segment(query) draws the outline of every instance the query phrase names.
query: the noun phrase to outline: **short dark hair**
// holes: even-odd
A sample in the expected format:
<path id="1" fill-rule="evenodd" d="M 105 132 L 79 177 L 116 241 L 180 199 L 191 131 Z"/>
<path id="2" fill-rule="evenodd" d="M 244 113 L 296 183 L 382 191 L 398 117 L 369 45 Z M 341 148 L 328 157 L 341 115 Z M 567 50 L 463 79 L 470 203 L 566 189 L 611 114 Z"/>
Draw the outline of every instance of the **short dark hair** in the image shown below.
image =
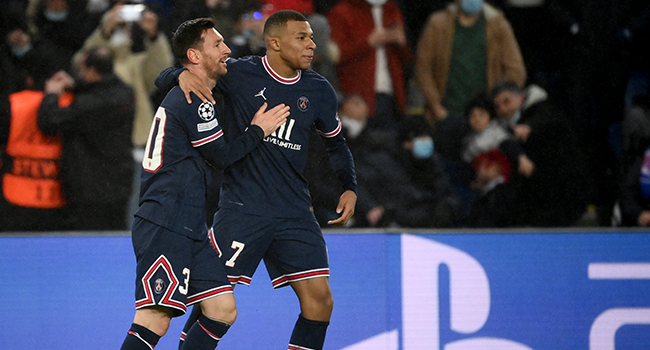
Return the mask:
<path id="1" fill-rule="evenodd" d="M 113 55 L 111 51 L 108 47 L 104 46 L 96 46 L 90 48 L 85 51 L 85 59 L 84 63 L 85 67 L 94 68 L 101 76 L 113 73 Z"/>
<path id="2" fill-rule="evenodd" d="M 493 99 L 488 95 L 484 93 L 480 93 L 469 101 L 465 107 L 465 111 L 464 111 L 466 118 L 470 118 L 473 109 L 478 108 L 485 110 L 489 115 L 491 120 L 496 118 L 496 111 Z"/>
<path id="3" fill-rule="evenodd" d="M 504 91 L 507 91 L 515 93 L 522 93 L 523 91 L 521 87 L 517 84 L 511 81 L 502 81 L 495 84 L 490 93 L 492 98 L 496 97 L 499 94 Z"/>
<path id="4" fill-rule="evenodd" d="M 290 21 L 302 21 L 306 22 L 307 18 L 299 12 L 292 10 L 281 10 L 274 13 L 266 20 L 263 33 L 265 38 L 274 30 L 283 27 Z"/>
<path id="5" fill-rule="evenodd" d="M 202 34 L 206 31 L 215 27 L 215 21 L 211 18 L 199 18 L 182 22 L 172 36 L 172 50 L 176 59 L 183 65 L 187 64 L 189 60 L 187 57 L 187 50 L 191 48 L 198 48 L 203 42 Z"/>

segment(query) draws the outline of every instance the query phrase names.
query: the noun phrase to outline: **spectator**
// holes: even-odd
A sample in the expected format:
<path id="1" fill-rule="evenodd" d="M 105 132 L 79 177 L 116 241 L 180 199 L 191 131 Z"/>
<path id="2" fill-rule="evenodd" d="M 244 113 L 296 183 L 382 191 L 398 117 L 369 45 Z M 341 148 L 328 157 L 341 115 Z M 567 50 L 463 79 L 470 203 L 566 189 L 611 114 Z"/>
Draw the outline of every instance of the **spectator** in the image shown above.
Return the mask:
<path id="1" fill-rule="evenodd" d="M 75 99 L 68 107 L 62 108 L 57 103 L 60 95 L 73 86 L 74 80 L 64 72 L 59 72 L 46 82 L 45 90 L 46 94 L 38 114 L 38 124 L 45 134 L 63 137 L 63 151 L 61 169 L 64 190 L 70 209 L 72 230 L 127 230 L 127 203 L 132 190 L 133 166 L 131 137 L 134 114 L 134 91 L 114 74 L 111 51 L 105 47 L 84 49 L 80 63 L 80 72 L 81 80 L 75 85 Z"/>
<path id="2" fill-rule="evenodd" d="M 508 180 L 512 171 L 510 161 L 500 149 L 492 149 L 476 156 L 472 162 L 472 166 L 476 174 L 475 180 L 472 184 L 473 188 L 479 191 L 477 199 L 472 203 L 469 215 L 465 223 L 466 226 L 471 227 L 491 228 L 496 227 L 507 227 L 512 225 L 515 220 L 512 220 L 517 193 L 515 186 Z"/>
<path id="3" fill-rule="evenodd" d="M 3 92 L 3 105 L 0 109 L 0 153 L 3 157 L 0 161 L 1 168 L 2 196 L 0 200 L 0 231 L 45 231 L 66 229 L 65 210 L 66 201 L 62 192 L 59 170 L 61 161 L 62 143 L 60 138 L 47 136 L 37 127 L 37 112 L 43 100 L 43 83 L 47 76 L 53 72 L 53 67 L 48 66 L 47 56 L 41 56 L 38 64 L 14 72 L 19 82 L 18 92 L 9 91 Z M 68 94 L 53 102 L 67 105 L 72 97 Z M 11 65 L 3 65 L 3 70 L 9 69 Z M 10 76 L 3 74 L 3 78 Z"/>
<path id="4" fill-rule="evenodd" d="M 578 145 L 577 139 L 560 110 L 548 100 L 546 92 L 538 86 L 530 86 L 524 90 L 512 82 L 503 82 L 495 86 L 492 92 L 499 118 L 509 125 L 516 139 L 520 142 L 525 153 L 535 163 L 535 169 L 529 177 L 522 179 L 518 189 L 517 212 L 514 217 L 518 220 L 516 224 L 523 226 L 546 227 L 571 226 L 580 218 L 585 211 L 591 188 L 587 175 L 585 159 Z"/>
<path id="5" fill-rule="evenodd" d="M 460 214 L 460 203 L 451 192 L 431 147 L 420 147 L 419 142 L 427 136 L 421 134 L 423 129 L 410 128 L 408 132 L 403 134 L 404 148 L 399 144 L 398 134 L 393 131 L 368 127 L 369 109 L 363 98 L 353 94 L 342 101 L 339 113 L 348 144 L 355 159 L 360 194 L 358 203 L 356 220 L 353 226 L 362 227 L 398 226 L 405 227 L 451 227 Z"/>
<path id="6" fill-rule="evenodd" d="M 330 11 L 327 16 L 332 30 L 332 38 L 340 50 L 340 60 L 337 67 L 339 88 L 344 95 L 356 94 L 364 98 L 369 107 L 373 127 L 395 128 L 405 113 L 406 99 L 404 71 L 409 62 L 410 53 L 406 39 L 403 18 L 399 8 L 394 0 L 340 0 Z"/>
<path id="7" fill-rule="evenodd" d="M 286 10 L 288 9 L 297 11 L 308 17 L 314 13 L 314 4 L 312 0 L 262 0 L 267 4 L 272 5 L 272 7 L 269 11 L 272 13 L 281 10 Z"/>
<path id="8" fill-rule="evenodd" d="M 84 49 L 99 46 L 105 46 L 111 49 L 114 59 L 114 70 L 116 75 L 134 89 L 136 106 L 132 140 L 133 145 L 141 153 L 146 143 L 153 114 L 152 102 L 150 97 L 156 90 L 154 83 L 155 78 L 160 71 L 172 65 L 173 59 L 169 42 L 166 36 L 158 30 L 158 17 L 154 12 L 146 8 L 142 11 L 140 19 L 130 18 L 121 18 L 120 8 L 123 6 L 119 4 L 112 7 L 104 16 L 101 23 L 84 43 Z M 77 52 L 75 62 L 78 62 L 82 52 Z M 141 155 L 136 158 L 138 167 L 142 159 Z"/>
<path id="9" fill-rule="evenodd" d="M 60 0 L 38 0 L 32 1 L 32 5 L 28 10 L 32 22 L 38 38 L 50 40 L 63 54 L 67 62 L 70 62 L 74 54 L 82 47 L 84 42 L 97 24 L 96 20 L 90 16 L 86 9 L 86 1 Z"/>
<path id="10" fill-rule="evenodd" d="M 465 114 L 467 116 L 471 130 L 470 134 L 466 137 L 465 146 L 462 155 L 464 161 L 468 164 L 474 163 L 476 157 L 482 153 L 488 152 L 495 149 L 500 149 L 504 155 L 508 157 L 509 162 L 516 167 L 521 174 L 525 176 L 530 176 L 534 169 L 534 165 L 530 159 L 526 156 L 520 146 L 514 138 L 502 124 L 497 119 L 493 101 L 487 94 L 480 94 L 468 103 Z"/>
<path id="11" fill-rule="evenodd" d="M 232 52 L 230 56 L 234 58 L 239 58 L 250 55 L 264 56 L 266 49 L 263 34 L 264 24 L 268 15 L 262 11 L 263 4 L 257 0 L 244 0 L 238 2 L 233 12 L 234 20 L 234 31 L 233 36 L 226 41 Z"/>
<path id="12" fill-rule="evenodd" d="M 631 226 L 646 227 L 650 226 L 650 147 L 643 154 L 636 157 L 627 167 L 622 180 L 621 185 L 619 201 L 621 212 L 622 226 Z M 645 139 L 645 144 L 650 145 L 650 139 Z"/>
<path id="13" fill-rule="evenodd" d="M 206 17 L 210 17 L 214 18 L 217 30 L 223 37 L 226 42 L 230 42 L 234 34 L 234 29 L 235 19 L 234 10 L 237 4 L 247 1 L 219 0 L 169 0 L 173 9 L 170 28 L 177 28 L 182 22 L 196 18 Z M 171 31 L 165 34 L 171 36 Z"/>
<path id="14" fill-rule="evenodd" d="M 67 69 L 69 66 L 69 60 L 53 43 L 46 39 L 37 40 L 30 33 L 24 20 L 19 19 L 11 19 L 7 25 L 8 31 L 4 39 L 6 45 L 2 47 L 2 55 L 15 67 L 21 70 L 32 71 L 39 76 L 43 76 L 50 70 L 56 70 Z"/>
<path id="15" fill-rule="evenodd" d="M 425 115 L 430 123 L 436 125 L 435 141 L 441 154 L 448 160 L 456 160 L 460 158 L 461 141 L 466 129 L 463 113 L 465 107 L 471 98 L 482 92 L 488 92 L 499 80 L 512 80 L 522 87 L 525 82 L 526 74 L 521 54 L 510 24 L 499 10 L 481 0 L 456 0 L 444 9 L 433 13 L 429 18 L 421 34 L 418 44 L 415 68 L 415 78 L 426 102 Z"/>
<path id="16" fill-rule="evenodd" d="M 428 123 L 420 116 L 409 116 L 400 125 L 400 140 L 401 146 L 399 158 L 403 167 L 416 187 L 426 191 L 429 195 L 428 219 L 423 226 L 440 228 L 458 226 L 465 217 L 465 209 L 462 202 L 462 198 L 454 191 L 451 180 L 445 170 L 444 165 L 433 144 L 432 133 Z"/>

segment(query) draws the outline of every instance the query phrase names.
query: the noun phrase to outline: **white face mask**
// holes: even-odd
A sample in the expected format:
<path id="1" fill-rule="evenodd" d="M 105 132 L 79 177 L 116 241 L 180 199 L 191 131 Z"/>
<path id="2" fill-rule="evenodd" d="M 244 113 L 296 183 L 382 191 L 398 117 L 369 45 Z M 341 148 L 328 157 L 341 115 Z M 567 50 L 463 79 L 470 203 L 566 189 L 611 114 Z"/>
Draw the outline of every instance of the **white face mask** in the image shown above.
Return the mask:
<path id="1" fill-rule="evenodd" d="M 370 5 L 375 6 L 382 6 L 388 0 L 366 0 Z"/>
<path id="2" fill-rule="evenodd" d="M 123 29 L 119 27 L 113 31 L 113 32 L 111 36 L 110 41 L 113 46 L 120 46 L 125 45 L 130 43 L 130 37 L 128 33 Z"/>

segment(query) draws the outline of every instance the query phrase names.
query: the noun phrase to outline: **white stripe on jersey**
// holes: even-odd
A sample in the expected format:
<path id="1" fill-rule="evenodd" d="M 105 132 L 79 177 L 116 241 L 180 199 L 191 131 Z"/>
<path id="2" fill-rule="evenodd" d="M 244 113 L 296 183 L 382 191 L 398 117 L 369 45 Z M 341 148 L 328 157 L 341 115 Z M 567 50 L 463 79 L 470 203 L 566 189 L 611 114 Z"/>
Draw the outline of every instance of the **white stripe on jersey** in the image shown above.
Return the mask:
<path id="1" fill-rule="evenodd" d="M 318 133 L 323 136 L 329 138 L 333 137 L 339 134 L 342 128 L 341 127 L 341 122 L 342 121 L 338 120 L 338 124 L 336 128 L 332 131 L 328 133 L 323 132 L 319 130 L 317 130 Z"/>
<path id="2" fill-rule="evenodd" d="M 202 146 L 215 140 L 223 136 L 223 132 L 221 129 L 220 131 L 210 136 L 203 138 L 199 140 L 193 141 L 191 143 L 194 148 Z"/>

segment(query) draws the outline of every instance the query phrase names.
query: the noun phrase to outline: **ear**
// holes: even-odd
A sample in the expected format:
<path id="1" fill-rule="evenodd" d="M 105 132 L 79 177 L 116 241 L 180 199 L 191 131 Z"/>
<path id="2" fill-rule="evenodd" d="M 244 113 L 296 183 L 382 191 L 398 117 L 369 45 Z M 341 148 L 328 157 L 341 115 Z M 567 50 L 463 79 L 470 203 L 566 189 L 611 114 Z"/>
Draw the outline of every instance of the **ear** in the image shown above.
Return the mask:
<path id="1" fill-rule="evenodd" d="M 280 41 L 278 37 L 270 37 L 266 40 L 268 40 L 268 44 L 267 47 L 274 51 L 279 51 L 280 49 Z"/>
<path id="2" fill-rule="evenodd" d="M 200 62 L 201 56 L 200 51 L 196 49 L 192 48 L 189 48 L 186 53 L 188 60 L 193 64 L 197 64 Z"/>

